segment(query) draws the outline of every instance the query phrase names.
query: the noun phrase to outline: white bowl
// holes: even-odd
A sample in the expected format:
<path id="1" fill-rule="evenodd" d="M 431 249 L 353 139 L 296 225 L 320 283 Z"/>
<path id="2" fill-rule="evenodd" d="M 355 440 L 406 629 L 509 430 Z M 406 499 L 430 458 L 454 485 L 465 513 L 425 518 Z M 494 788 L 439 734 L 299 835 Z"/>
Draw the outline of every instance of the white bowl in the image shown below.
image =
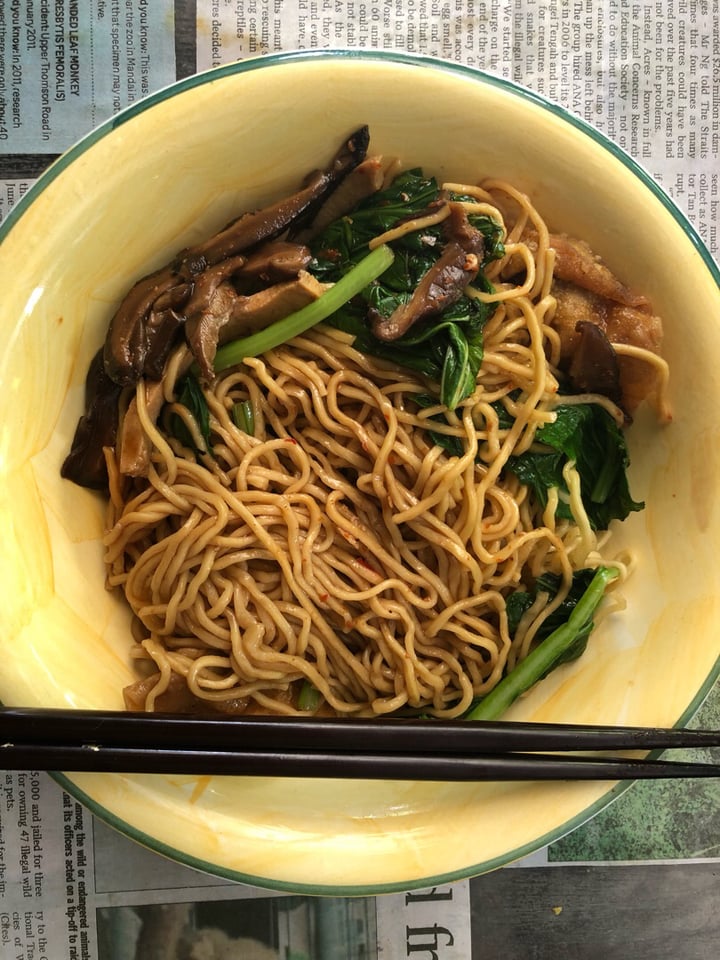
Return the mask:
<path id="1" fill-rule="evenodd" d="M 574 116 L 511 83 L 466 68 L 395 54 L 324 52 L 245 61 L 182 81 L 128 109 L 84 139 L 53 165 L 12 212 L 0 233 L 0 331 L 0 516 L 2 523 L 0 642 L 0 699 L 6 704 L 120 709 L 122 687 L 131 679 L 127 610 L 103 588 L 101 497 L 60 480 L 59 471 L 82 407 L 84 374 L 116 304 L 134 280 L 244 210 L 288 193 L 351 129 L 368 122 L 374 148 L 451 180 L 501 176 L 528 190 L 551 227 L 585 238 L 629 285 L 647 294 L 666 324 L 665 352 L 671 363 L 673 425 L 663 428 L 642 416 L 630 432 L 632 492 L 648 506 L 623 524 L 615 542 L 632 546 L 639 563 L 627 588 L 628 610 L 602 624 L 581 660 L 556 672 L 513 708 L 510 716 L 525 719 L 671 725 L 687 721 L 718 674 L 720 586 L 715 554 L 720 538 L 720 377 L 720 297 L 718 269 L 683 215 L 635 162 Z M 579 824 L 618 792 L 611 784 L 441 784 L 58 774 L 61 783 L 102 818 L 156 850 L 216 874 L 285 890 L 346 894 L 422 887 L 483 872 L 527 853 Z"/>

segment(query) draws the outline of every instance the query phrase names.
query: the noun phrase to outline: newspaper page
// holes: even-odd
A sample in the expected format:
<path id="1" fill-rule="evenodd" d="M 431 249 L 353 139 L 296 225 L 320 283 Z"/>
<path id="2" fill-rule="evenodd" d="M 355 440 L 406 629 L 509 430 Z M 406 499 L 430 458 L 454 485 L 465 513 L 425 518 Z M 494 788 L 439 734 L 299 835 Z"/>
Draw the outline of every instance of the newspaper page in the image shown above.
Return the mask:
<path id="1" fill-rule="evenodd" d="M 470 958 L 469 882 L 375 898 L 292 897 L 217 879 L 160 858 L 102 824 L 47 775 L 30 771 L 2 774 L 0 812 L 0 959 L 26 960 L 172 960 L 176 958 L 269 960 L 368 960 L 382 956 L 383 960 L 437 954 L 449 958 Z"/>
<path id="2" fill-rule="evenodd" d="M 198 4 L 197 68 L 204 69 L 231 61 L 285 49 L 349 48 L 398 49 L 486 69 L 536 90 L 593 124 L 645 166 L 688 214 L 710 249 L 718 256 L 717 220 L 720 197 L 720 41 L 717 0 L 467 0 L 412 0 L 384 4 L 346 0 L 298 0 L 294 3 L 229 0 L 211 0 L 202 15 Z"/>
<path id="3" fill-rule="evenodd" d="M 383 4 L 336 0 L 202 0 L 191 4 L 165 0 L 13 0 L 0 5 L 0 159 L 0 216 L 51 156 L 61 152 L 87 131 L 122 108 L 182 75 L 236 60 L 283 50 L 329 48 L 404 50 L 481 67 L 537 90 L 591 122 L 643 164 L 687 213 L 714 255 L 718 254 L 717 220 L 720 197 L 720 104 L 718 0 L 484 0 L 414 0 Z"/>
<path id="4" fill-rule="evenodd" d="M 720 853 L 720 792 L 711 781 L 680 794 L 675 786 L 639 785 L 584 827 L 512 867 L 473 880 L 375 897 L 348 898 L 289 896 L 221 880 L 160 858 L 105 826 L 46 774 L 0 772 L 0 960 L 152 960 L 165 957 L 324 960 L 370 957 L 457 960 L 501 955 L 507 960 L 526 960 L 530 941 L 536 959 L 562 956 L 624 958 L 630 943 L 638 960 L 714 958 L 720 939 L 720 917 L 713 906 Z M 45 167 L 75 140 L 128 105 L 180 77 L 234 60 L 286 50 L 329 48 L 402 50 L 480 67 L 542 93 L 593 124 L 643 164 L 685 211 L 717 258 L 720 187 L 720 13 L 717 0 L 400 0 L 384 4 L 343 0 L 5 0 L 0 3 L 0 221 Z M 708 700 L 706 725 L 720 726 L 720 693 Z"/>
<path id="5" fill-rule="evenodd" d="M 0 144 L 18 153 L 59 153 L 108 116 L 175 79 L 174 35 L 165 25 L 173 13 L 172 0 L 80 0 L 24 2 L 13 0 L 0 5 L 0 48 L 3 58 L 0 74 Z"/>

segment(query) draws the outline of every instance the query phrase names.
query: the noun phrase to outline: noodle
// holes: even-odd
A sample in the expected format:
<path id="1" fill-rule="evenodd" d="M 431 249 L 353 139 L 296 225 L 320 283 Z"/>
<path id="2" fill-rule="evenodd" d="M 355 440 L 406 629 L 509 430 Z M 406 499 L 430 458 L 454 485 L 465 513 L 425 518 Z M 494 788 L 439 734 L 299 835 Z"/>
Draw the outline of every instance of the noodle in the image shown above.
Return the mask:
<path id="1" fill-rule="evenodd" d="M 551 324 L 553 255 L 544 222 L 526 198 L 512 186 L 495 180 L 482 186 L 444 185 L 475 200 L 463 208 L 492 216 L 504 228 L 505 258 L 487 267 L 495 292 L 469 287 L 468 295 L 496 306 L 484 332 L 484 357 L 474 392 L 453 411 L 421 403 L 428 384 L 413 372 L 358 351 L 349 335 L 325 324 L 230 369 L 204 388 L 213 451 L 208 451 L 193 415 L 170 395 L 159 423 L 150 418 L 142 379 L 135 392 L 138 415 L 153 449 L 147 478 L 121 478 L 113 451 L 106 451 L 111 488 L 105 544 L 108 586 L 122 590 L 135 617 L 135 656 L 152 671 L 144 706 L 151 711 L 179 678 L 191 698 L 231 711 L 302 713 L 298 692 L 307 684 L 321 697 L 321 712 L 374 717 L 404 709 L 447 718 L 460 716 L 530 650 L 538 629 L 567 596 L 575 569 L 602 564 L 601 541 L 586 517 L 573 464 L 564 469 L 573 521 L 558 517 L 558 489 L 550 490 L 546 504 L 537 503 L 507 466 L 509 459 L 535 447 L 537 431 L 557 416 L 559 339 Z M 540 592 L 511 637 L 506 597 L 546 573 L 558 575 L 560 586 L 553 600 Z M 169 418 L 180 415 L 198 453 L 190 451 L 168 429 Z M 252 432 L 237 427 L 233 413 L 243 403 L 252 415 Z M 389 231 L 388 237 L 442 220 L 443 212 Z M 432 434 L 461 441 L 463 454 L 455 456 L 434 441 Z M 581 398 L 617 410 L 605 397 Z M 526 227 L 535 233 L 532 248 L 522 240 Z M 187 348 L 176 354 L 173 383 Z M 511 427 L 498 412 L 504 410 L 513 417 Z"/>

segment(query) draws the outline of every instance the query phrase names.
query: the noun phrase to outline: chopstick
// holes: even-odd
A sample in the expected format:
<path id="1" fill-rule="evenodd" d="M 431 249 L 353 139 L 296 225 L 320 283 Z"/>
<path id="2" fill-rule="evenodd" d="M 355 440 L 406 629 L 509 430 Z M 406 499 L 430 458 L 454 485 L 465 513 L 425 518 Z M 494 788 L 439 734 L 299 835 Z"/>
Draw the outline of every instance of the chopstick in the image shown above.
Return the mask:
<path id="1" fill-rule="evenodd" d="M 320 719 L 316 718 L 197 716 L 82 710 L 7 708 L 0 710 L 0 767 L 7 769 L 61 770 L 71 772 L 99 772 L 457 781 L 601 780 L 720 777 L 720 763 L 576 755 L 584 751 L 639 751 L 720 746 L 720 732 L 671 728 L 525 723 L 499 721 L 481 722 L 403 719 Z"/>

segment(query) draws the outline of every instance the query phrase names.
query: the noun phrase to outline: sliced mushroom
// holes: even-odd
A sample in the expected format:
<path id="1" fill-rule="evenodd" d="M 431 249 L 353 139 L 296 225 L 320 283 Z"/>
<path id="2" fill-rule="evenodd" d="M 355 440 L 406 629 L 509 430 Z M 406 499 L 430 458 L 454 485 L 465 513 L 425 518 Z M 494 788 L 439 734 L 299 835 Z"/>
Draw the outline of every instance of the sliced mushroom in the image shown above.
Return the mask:
<path id="1" fill-rule="evenodd" d="M 85 487 L 97 489 L 106 489 L 108 480 L 104 448 L 114 446 L 118 429 L 120 396 L 123 389 L 105 374 L 102 348 L 95 355 L 88 369 L 85 387 L 85 412 L 78 422 L 71 449 L 61 466 L 61 476 Z"/>
<path id="2" fill-rule="evenodd" d="M 230 282 L 224 282 L 216 288 L 205 308 L 188 321 L 186 328 L 187 341 L 198 363 L 201 378 L 210 383 L 214 377 L 213 365 L 217 348 L 220 329 L 229 321 L 233 307 L 238 295 Z"/>
<path id="3" fill-rule="evenodd" d="M 467 252 L 455 242 L 446 245 L 441 256 L 424 276 L 407 302 L 394 310 L 387 319 L 377 314 L 373 315 L 373 333 L 379 340 L 392 341 L 399 339 L 416 323 L 437 315 L 460 298 L 464 289 L 477 274 L 479 267 L 477 256 Z"/>
<path id="4" fill-rule="evenodd" d="M 448 239 L 439 258 L 423 277 L 407 302 L 395 309 L 389 317 L 384 318 L 375 312 L 372 317 L 374 334 L 379 340 L 390 341 L 397 340 L 412 326 L 418 322 L 435 316 L 460 299 L 465 289 L 478 273 L 484 249 L 482 234 L 471 226 L 461 205 L 450 203 L 450 214 L 443 223 L 443 230 Z"/>
<path id="5" fill-rule="evenodd" d="M 147 318 L 155 302 L 179 283 L 171 265 L 166 266 L 143 278 L 134 285 L 123 300 L 111 321 L 104 345 L 104 361 L 107 375 L 120 385 L 133 385 L 143 373 L 148 349 L 147 328 Z"/>
<path id="6" fill-rule="evenodd" d="M 310 263 L 311 255 L 309 248 L 305 245 L 284 240 L 275 240 L 264 244 L 249 255 L 237 274 L 239 281 L 246 280 L 261 281 L 268 284 L 288 280 L 296 277 Z"/>
<path id="7" fill-rule="evenodd" d="M 621 404 L 620 369 L 617 355 L 603 330 L 597 324 L 587 321 L 581 321 L 576 324 L 577 342 L 568 367 L 568 375 L 577 392 L 601 394 L 617 404 Z"/>
<path id="8" fill-rule="evenodd" d="M 192 295 L 185 308 L 185 334 L 187 342 L 199 364 L 202 377 L 207 381 L 211 381 L 214 375 L 212 366 L 217 346 L 219 328 L 226 323 L 236 295 L 234 287 L 227 281 L 245 262 L 243 257 L 238 256 L 226 260 L 208 269 L 196 279 Z"/>
<path id="9" fill-rule="evenodd" d="M 175 271 L 183 277 L 189 272 L 190 278 L 200 259 L 210 266 L 226 258 L 248 250 L 259 243 L 279 236 L 290 226 L 311 218 L 326 196 L 365 158 L 369 142 L 369 128 L 365 126 L 359 129 L 344 142 L 326 169 L 312 172 L 306 179 L 303 188 L 294 194 L 258 211 L 245 213 L 212 237 L 181 255 L 175 262 Z"/>
<path id="10" fill-rule="evenodd" d="M 369 141 L 369 129 L 364 125 L 344 142 L 326 169 L 311 173 L 300 191 L 261 210 L 245 213 L 206 241 L 181 251 L 171 263 L 137 282 L 122 301 L 111 322 L 105 342 L 104 355 L 107 374 L 120 385 L 132 385 L 145 373 L 149 347 L 148 320 L 159 298 L 172 295 L 173 288 L 187 289 L 188 285 L 195 285 L 206 269 L 249 250 L 262 242 L 278 237 L 292 224 L 311 219 L 319 205 L 365 157 Z M 172 315 L 162 315 L 160 324 L 166 337 L 172 330 Z"/>
<path id="11" fill-rule="evenodd" d="M 143 375 L 150 379 L 160 379 L 168 357 L 180 340 L 184 322 L 183 308 L 193 292 L 193 284 L 182 284 L 171 288 L 157 299 L 148 314 L 145 326 L 145 359 L 143 367 Z"/>
<path id="12" fill-rule="evenodd" d="M 444 235 L 450 240 L 456 241 L 466 252 L 475 254 L 480 261 L 484 255 L 484 239 L 482 233 L 470 223 L 467 213 L 460 203 L 448 202 L 449 214 L 442 224 Z"/>

